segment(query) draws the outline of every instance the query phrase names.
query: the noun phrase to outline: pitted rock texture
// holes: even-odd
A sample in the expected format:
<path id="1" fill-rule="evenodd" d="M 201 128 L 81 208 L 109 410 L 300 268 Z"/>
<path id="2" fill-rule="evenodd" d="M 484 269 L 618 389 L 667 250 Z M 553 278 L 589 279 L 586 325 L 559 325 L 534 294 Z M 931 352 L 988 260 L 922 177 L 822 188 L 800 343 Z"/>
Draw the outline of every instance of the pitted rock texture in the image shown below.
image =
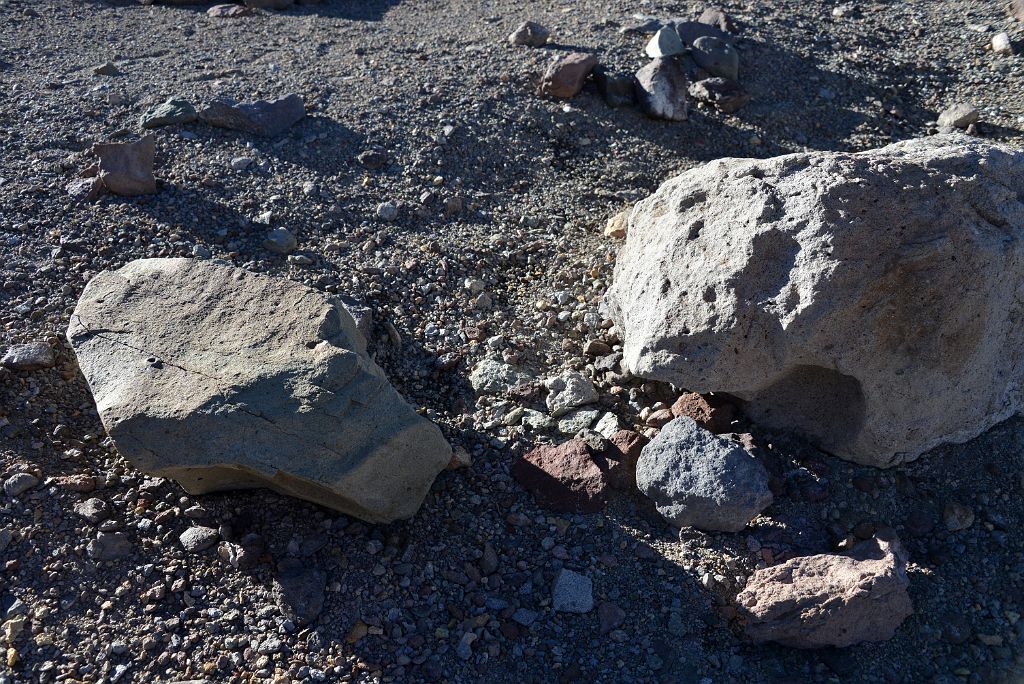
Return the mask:
<path id="1" fill-rule="evenodd" d="M 738 532 L 773 502 L 768 473 L 762 464 L 736 442 L 710 433 L 687 416 L 670 421 L 641 451 L 635 470 L 637 488 L 654 503 L 657 510 L 669 523 L 677 527 L 692 527 L 707 531 Z"/>
<path id="2" fill-rule="evenodd" d="M 624 334 L 624 364 L 636 375 L 667 381 L 698 392 L 725 392 L 745 401 L 748 415 L 765 425 L 800 430 L 825 450 L 858 463 L 884 467 L 911 460 L 942 442 L 964 442 L 1017 412 L 1021 405 L 1024 298 L 1024 152 L 954 133 L 909 141 L 861 153 L 802 153 L 763 160 L 721 159 L 674 178 L 634 208 L 606 301 L 608 312 Z"/>
<path id="3" fill-rule="evenodd" d="M 344 307 L 330 297 L 294 282 L 192 259 L 141 259 L 95 277 L 84 289 L 67 332 L 95 399 L 102 422 L 119 451 L 142 471 L 175 479 L 191 494 L 262 486 L 312 501 L 371 522 L 386 522 L 414 515 L 434 478 L 449 462 L 453 452 L 437 427 L 415 413 L 388 382 L 382 370 L 366 356 L 365 341 Z"/>
<path id="4" fill-rule="evenodd" d="M 904 619 L 914 613 L 908 590 L 909 582 L 906 572 L 907 556 L 899 541 L 894 537 L 869 539 L 855 546 L 849 555 L 822 554 L 795 558 L 778 565 L 756 571 L 736 599 L 737 612 L 743 621 L 746 636 L 757 643 L 769 641 L 796 648 L 844 647 L 867 641 L 884 641 L 890 639 Z"/>

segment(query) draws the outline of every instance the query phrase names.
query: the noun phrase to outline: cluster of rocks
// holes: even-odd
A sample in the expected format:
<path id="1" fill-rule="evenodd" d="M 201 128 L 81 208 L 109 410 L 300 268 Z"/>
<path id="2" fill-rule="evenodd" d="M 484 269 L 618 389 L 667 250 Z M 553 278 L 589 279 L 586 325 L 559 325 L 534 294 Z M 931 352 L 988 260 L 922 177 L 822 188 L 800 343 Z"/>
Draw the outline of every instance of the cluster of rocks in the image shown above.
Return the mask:
<path id="1" fill-rule="evenodd" d="M 200 121 L 211 126 L 237 131 L 259 137 L 277 137 L 306 116 L 304 99 L 299 94 L 290 94 L 282 98 L 241 103 L 226 97 L 217 98 L 198 111 L 188 100 L 174 96 L 141 114 L 139 125 L 145 130 Z M 136 141 L 123 143 L 110 142 L 93 144 L 92 151 L 98 162 L 83 170 L 66 187 L 68 194 L 82 201 L 93 201 L 104 190 L 123 196 L 137 196 L 157 193 L 158 186 L 154 171 L 156 148 L 155 136 L 149 134 Z M 105 74 L 118 73 L 104 70 Z M 239 170 L 248 163 L 238 165 Z"/>
<path id="2" fill-rule="evenodd" d="M 654 31 L 643 52 L 652 60 L 632 76 L 617 74 L 599 65 L 596 55 L 583 52 L 572 52 L 557 58 L 548 67 L 539 84 L 538 95 L 570 99 L 581 91 L 588 77 L 592 77 L 600 94 L 611 107 L 628 106 L 637 103 L 641 110 L 652 118 L 679 121 L 687 119 L 690 98 L 726 113 L 734 113 L 749 102 L 751 96 L 738 84 L 740 60 L 733 35 L 736 29 L 732 20 L 720 7 L 709 7 L 694 21 L 681 19 L 664 22 L 654 20 L 636 28 L 637 32 Z M 549 31 L 535 22 L 525 22 L 508 37 L 512 45 L 539 47 L 546 45 L 549 39 Z"/>

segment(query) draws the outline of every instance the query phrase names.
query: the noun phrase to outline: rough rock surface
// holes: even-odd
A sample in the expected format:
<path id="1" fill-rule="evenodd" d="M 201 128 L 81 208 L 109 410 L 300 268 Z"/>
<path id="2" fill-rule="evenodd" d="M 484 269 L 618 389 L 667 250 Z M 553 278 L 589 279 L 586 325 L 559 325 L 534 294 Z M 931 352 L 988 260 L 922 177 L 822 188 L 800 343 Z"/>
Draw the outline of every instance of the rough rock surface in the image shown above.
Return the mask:
<path id="1" fill-rule="evenodd" d="M 1024 153 L 961 135 L 945 135 L 899 143 L 868 152 L 795 154 L 763 160 L 721 159 L 672 179 L 634 209 L 606 301 L 610 316 L 624 333 L 624 363 L 633 373 L 699 391 L 720 391 L 745 400 L 747 415 L 764 424 L 803 431 L 823 449 L 861 463 L 883 467 L 910 460 L 940 443 L 969 440 L 1021 408 L 1024 259 Z"/>
<path id="2" fill-rule="evenodd" d="M 654 502 L 657 509 L 668 522 L 678 527 L 692 526 L 702 530 L 734 532 L 742 530 L 750 520 L 772 503 L 773 498 L 768 486 L 768 474 L 763 465 L 752 457 L 741 445 L 703 430 L 691 418 L 683 417 L 669 422 L 654 439 L 643 448 L 635 470 L 638 489 Z"/>
<path id="3" fill-rule="evenodd" d="M 719 77 L 713 77 L 697 81 L 690 85 L 688 90 L 691 97 L 699 101 L 705 102 L 725 113 L 733 113 L 750 103 L 751 95 L 745 91 L 734 81 Z"/>
<path id="4" fill-rule="evenodd" d="M 545 445 L 535 448 L 514 461 L 511 470 L 512 476 L 533 495 L 539 505 L 550 510 L 564 512 L 595 512 L 604 506 L 608 483 L 605 474 L 591 456 L 590 450 L 584 440 L 574 439 L 557 446 Z"/>
<path id="5" fill-rule="evenodd" d="M 656 58 L 636 73 L 636 94 L 641 110 L 650 117 L 676 121 L 686 120 L 688 112 L 688 82 L 685 71 L 675 57 Z"/>
<path id="6" fill-rule="evenodd" d="M 262 486 L 313 501 L 375 523 L 414 515 L 436 474 L 448 464 L 453 452 L 435 425 L 417 415 L 389 384 L 381 369 L 366 357 L 365 343 L 350 315 L 333 299 L 296 283 L 204 261 L 185 259 L 143 259 L 97 276 L 87 286 L 71 319 L 68 335 L 95 399 L 102 422 L 119 451 L 143 471 L 175 479 L 190 493 Z"/>
<path id="7" fill-rule="evenodd" d="M 563 568 L 555 578 L 552 594 L 552 608 L 556 611 L 562 612 L 587 613 L 593 609 L 593 584 L 590 578 L 574 571 Z"/>
<path id="8" fill-rule="evenodd" d="M 797 648 L 843 647 L 867 641 L 883 641 L 891 638 L 904 619 L 913 613 L 906 572 L 907 556 L 897 538 L 884 534 L 856 545 L 849 555 L 822 554 L 795 558 L 778 565 L 756 571 L 736 600 L 738 615 L 745 620 L 744 633 L 755 642 L 771 641 Z"/>
<path id="9" fill-rule="evenodd" d="M 508 41 L 511 45 L 534 47 L 541 47 L 545 45 L 549 39 L 550 33 L 548 29 L 541 25 L 535 22 L 527 21 L 518 26 L 508 37 Z"/>
<path id="10" fill-rule="evenodd" d="M 585 80 L 598 63 L 596 56 L 588 53 L 574 52 L 563 56 L 551 63 L 542 78 L 538 91 L 539 95 L 561 98 L 571 98 L 578 94 L 583 87 Z"/>
<path id="11" fill-rule="evenodd" d="M 98 143 L 93 146 L 93 152 L 98 158 L 98 170 L 100 181 L 112 192 L 119 195 L 128 196 L 151 194 L 157 191 L 156 181 L 153 171 L 155 155 L 155 138 L 150 134 L 135 142 L 127 143 Z"/>
<path id="12" fill-rule="evenodd" d="M 48 343 L 40 341 L 14 345 L 8 348 L 0 359 L 0 366 L 16 371 L 33 371 L 53 367 L 56 363 L 53 351 Z"/>
<path id="13" fill-rule="evenodd" d="M 260 100 L 250 103 L 238 103 L 229 98 L 216 99 L 199 112 L 199 119 L 213 126 L 240 131 L 264 137 L 275 137 L 280 134 L 305 117 L 304 100 L 300 95 L 292 94 L 270 101 Z"/>

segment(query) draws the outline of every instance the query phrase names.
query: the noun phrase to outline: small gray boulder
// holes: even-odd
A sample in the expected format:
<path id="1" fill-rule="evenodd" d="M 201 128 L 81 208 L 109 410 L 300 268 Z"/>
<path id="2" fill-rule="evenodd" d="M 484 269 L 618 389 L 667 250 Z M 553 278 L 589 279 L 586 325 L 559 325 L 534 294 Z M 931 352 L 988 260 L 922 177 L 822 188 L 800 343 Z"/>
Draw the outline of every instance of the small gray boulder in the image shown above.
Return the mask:
<path id="1" fill-rule="evenodd" d="M 742 530 L 750 520 L 772 503 L 773 498 L 768 486 L 768 474 L 763 465 L 755 459 L 739 444 L 713 434 L 699 427 L 692 418 L 683 417 L 670 421 L 653 440 L 643 448 L 635 470 L 638 489 L 654 502 L 658 510 L 667 521 L 677 527 L 691 526 L 706 531 L 736 532 Z"/>

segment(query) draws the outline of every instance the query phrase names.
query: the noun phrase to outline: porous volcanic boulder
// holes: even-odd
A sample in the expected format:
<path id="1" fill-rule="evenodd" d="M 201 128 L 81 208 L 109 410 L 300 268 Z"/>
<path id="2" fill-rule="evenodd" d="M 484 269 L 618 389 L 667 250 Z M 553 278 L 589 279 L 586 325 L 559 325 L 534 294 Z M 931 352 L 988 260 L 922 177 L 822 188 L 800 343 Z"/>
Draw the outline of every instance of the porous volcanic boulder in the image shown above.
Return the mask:
<path id="1" fill-rule="evenodd" d="M 192 494 L 260 486 L 306 499 L 374 523 L 413 516 L 437 473 L 449 463 L 453 452 L 436 426 L 418 415 L 400 396 L 366 354 L 365 341 L 348 312 L 335 299 L 289 280 L 261 275 L 203 260 L 142 258 L 116 271 L 104 271 L 88 283 L 72 316 L 67 335 L 94 396 L 102 422 L 118 450 L 144 472 L 174 479 Z"/>
<path id="2" fill-rule="evenodd" d="M 897 538 L 883 533 L 854 547 L 849 555 L 823 554 L 795 558 L 778 565 L 756 571 L 736 598 L 737 613 L 743 621 L 746 636 L 756 642 L 773 642 L 797 648 L 844 647 L 867 641 L 883 641 L 891 638 L 904 619 L 914 612 L 908 592 L 909 581 L 906 574 L 907 556 Z"/>
<path id="3" fill-rule="evenodd" d="M 654 503 L 659 513 L 671 524 L 677 527 L 692 527 L 708 531 L 736 532 L 742 530 L 748 522 L 771 504 L 774 499 L 768 485 L 768 474 L 764 466 L 738 443 L 715 435 L 700 427 L 690 417 L 680 417 L 669 422 L 642 450 L 636 465 L 636 481 L 638 489 Z"/>
<path id="4" fill-rule="evenodd" d="M 1020 410 L 1024 374 L 1024 208 L 1024 152 L 955 133 L 909 141 L 862 153 L 802 153 L 762 160 L 720 159 L 674 178 L 634 208 L 606 300 L 607 312 L 624 334 L 623 365 L 636 375 L 669 382 L 700 392 L 724 392 L 745 401 L 746 415 L 762 424 L 801 431 L 826 451 L 856 462 L 883 467 L 909 461 L 940 443 L 966 441 Z"/>

